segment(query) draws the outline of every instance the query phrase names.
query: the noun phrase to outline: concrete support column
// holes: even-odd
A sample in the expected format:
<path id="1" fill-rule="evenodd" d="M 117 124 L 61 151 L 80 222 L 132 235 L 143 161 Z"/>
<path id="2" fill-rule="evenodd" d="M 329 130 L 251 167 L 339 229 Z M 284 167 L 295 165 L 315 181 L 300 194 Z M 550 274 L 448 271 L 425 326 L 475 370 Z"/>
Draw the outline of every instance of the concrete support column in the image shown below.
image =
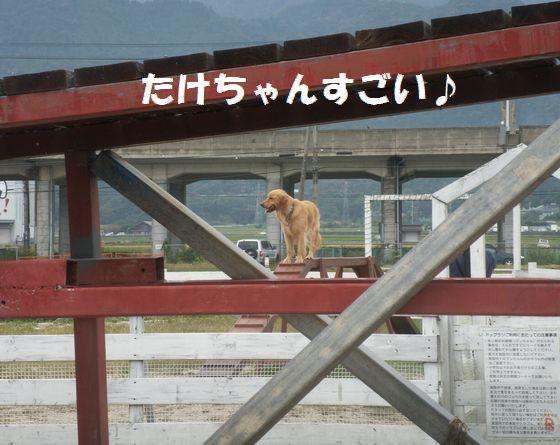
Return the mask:
<path id="1" fill-rule="evenodd" d="M 66 182 L 59 184 L 59 251 L 60 255 L 70 256 L 69 219 L 68 214 L 67 187 Z"/>
<path id="2" fill-rule="evenodd" d="M 511 211 L 506 214 L 504 218 L 503 229 L 503 240 L 504 250 L 509 253 L 513 253 L 514 228 L 513 219 L 513 212 Z"/>
<path id="3" fill-rule="evenodd" d="M 168 232 L 166 228 L 155 219 L 152 219 L 152 250 L 153 254 L 163 254 L 163 245 L 168 237 Z M 168 190 L 167 166 L 164 164 L 154 164 L 152 167 L 152 172 L 151 179 L 166 191 Z"/>
<path id="4" fill-rule="evenodd" d="M 174 181 L 169 181 L 168 186 L 168 190 L 171 195 L 179 201 L 184 204 L 186 204 L 186 189 L 187 185 L 185 181 L 181 180 L 172 180 Z M 184 243 L 177 237 L 173 233 L 169 233 L 169 243 L 172 245 L 183 245 Z"/>
<path id="5" fill-rule="evenodd" d="M 400 212 L 401 206 L 399 201 L 381 201 L 381 208 L 382 234 L 382 241 L 386 244 L 390 245 L 400 243 L 399 227 L 401 218 Z M 388 162 L 386 173 L 381 179 L 381 194 L 400 194 L 402 188 L 400 180 L 400 170 L 403 162 L 401 158 L 393 157 Z"/>
<path id="6" fill-rule="evenodd" d="M 35 239 L 37 254 L 39 256 L 52 256 L 53 251 L 52 238 L 52 208 L 53 204 L 52 185 L 52 172 L 50 167 L 40 167 L 39 174 L 39 178 L 36 182 L 36 220 Z"/>
<path id="7" fill-rule="evenodd" d="M 397 201 L 381 201 L 381 208 L 382 234 L 382 241 L 387 244 L 397 244 Z M 384 176 L 381 181 L 381 194 L 397 194 L 397 187 L 396 178 L 393 176 Z"/>
<path id="8" fill-rule="evenodd" d="M 274 213 L 270 214 L 266 213 L 266 228 L 267 238 L 272 244 L 278 248 L 278 251 L 281 255 L 284 251 L 282 244 L 281 228 L 279 221 Z M 269 168 L 266 177 L 266 193 L 272 190 L 282 188 L 282 181 L 280 167 L 276 166 L 272 166 L 272 168 Z"/>

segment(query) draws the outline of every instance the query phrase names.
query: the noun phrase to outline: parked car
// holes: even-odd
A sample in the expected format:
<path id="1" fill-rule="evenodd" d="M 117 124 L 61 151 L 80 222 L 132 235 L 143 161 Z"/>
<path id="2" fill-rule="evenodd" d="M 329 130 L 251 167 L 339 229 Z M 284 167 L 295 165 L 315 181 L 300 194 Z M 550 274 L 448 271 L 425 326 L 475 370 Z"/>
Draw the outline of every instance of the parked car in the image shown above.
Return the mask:
<path id="1" fill-rule="evenodd" d="M 278 253 L 276 247 L 271 244 L 268 240 L 246 239 L 237 241 L 237 246 L 243 250 L 260 263 L 264 265 L 265 263 L 265 257 L 276 261 L 278 258 Z"/>
<path id="2" fill-rule="evenodd" d="M 485 249 L 493 254 L 497 264 L 508 265 L 513 265 L 513 253 L 509 253 L 501 250 L 498 250 L 495 246 L 487 244 Z M 525 257 L 521 254 L 521 263 L 524 263 Z"/>
<path id="3" fill-rule="evenodd" d="M 550 243 L 548 239 L 539 239 L 537 243 L 537 247 L 540 248 L 550 248 Z"/>

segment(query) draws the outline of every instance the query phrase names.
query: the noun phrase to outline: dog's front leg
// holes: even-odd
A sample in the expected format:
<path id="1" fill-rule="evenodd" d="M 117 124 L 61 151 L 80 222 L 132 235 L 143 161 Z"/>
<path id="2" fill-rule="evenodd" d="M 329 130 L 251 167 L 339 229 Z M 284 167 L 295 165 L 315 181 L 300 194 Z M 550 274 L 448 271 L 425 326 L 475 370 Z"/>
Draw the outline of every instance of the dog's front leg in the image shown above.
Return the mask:
<path id="1" fill-rule="evenodd" d="M 286 256 L 282 262 L 283 263 L 291 263 L 294 255 L 294 244 L 293 237 L 285 231 L 284 232 L 284 236 L 286 248 Z"/>

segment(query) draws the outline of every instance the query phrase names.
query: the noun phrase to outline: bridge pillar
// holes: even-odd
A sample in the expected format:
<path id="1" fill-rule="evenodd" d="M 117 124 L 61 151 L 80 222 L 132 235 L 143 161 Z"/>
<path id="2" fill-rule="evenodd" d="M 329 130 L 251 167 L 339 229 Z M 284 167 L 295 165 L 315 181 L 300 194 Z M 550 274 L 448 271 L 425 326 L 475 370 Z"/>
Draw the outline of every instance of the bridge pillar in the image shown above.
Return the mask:
<path id="1" fill-rule="evenodd" d="M 400 213 L 401 209 L 400 201 L 381 201 L 381 208 L 382 234 L 382 241 L 388 245 L 397 245 L 400 241 L 400 225 L 401 217 Z M 381 179 L 381 194 L 401 194 L 402 186 L 400 179 L 400 170 L 404 163 L 401 157 L 391 157 L 388 162 L 386 174 Z"/>
<path id="2" fill-rule="evenodd" d="M 52 181 L 52 171 L 50 167 L 40 167 L 38 178 L 36 182 L 36 190 L 35 194 L 36 204 L 36 225 L 35 232 L 36 254 L 39 256 L 52 256 L 52 210 L 53 204 Z"/>
<path id="3" fill-rule="evenodd" d="M 187 185 L 186 181 L 182 180 L 173 180 L 168 183 L 168 190 L 171 195 L 183 204 L 186 204 L 186 189 Z M 169 242 L 172 246 L 183 245 L 185 244 L 176 236 L 173 233 L 169 233 Z"/>
<path id="4" fill-rule="evenodd" d="M 273 245 L 277 247 L 280 257 L 284 251 L 284 247 L 282 245 L 282 239 L 280 223 L 274 213 L 266 213 L 266 228 L 267 238 Z M 272 190 L 282 188 L 282 182 L 281 173 L 279 167 L 274 166 L 274 169 L 268 169 L 266 177 L 266 193 Z"/>
<path id="5" fill-rule="evenodd" d="M 163 245 L 168 237 L 168 232 L 166 228 L 156 220 L 152 218 L 152 250 L 153 254 L 163 254 Z M 168 190 L 167 166 L 163 164 L 156 164 L 152 166 L 152 172 L 151 179 L 166 191 Z"/>
<path id="6" fill-rule="evenodd" d="M 59 184 L 59 251 L 60 255 L 69 255 L 70 253 L 69 221 L 68 211 L 67 188 L 66 181 Z"/>

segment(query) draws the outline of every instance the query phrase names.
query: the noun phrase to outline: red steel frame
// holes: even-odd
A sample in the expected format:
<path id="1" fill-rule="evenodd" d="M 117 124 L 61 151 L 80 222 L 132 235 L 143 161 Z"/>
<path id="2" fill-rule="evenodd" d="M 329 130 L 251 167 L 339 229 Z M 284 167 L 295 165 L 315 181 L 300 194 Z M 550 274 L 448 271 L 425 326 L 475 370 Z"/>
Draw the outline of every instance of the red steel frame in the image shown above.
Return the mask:
<path id="1" fill-rule="evenodd" d="M 320 57 L 230 69 L 209 71 L 204 74 L 212 86 L 206 90 L 206 103 L 221 102 L 232 95 L 216 93 L 213 82 L 221 71 L 229 76 L 245 77 L 247 81 L 244 85 L 247 97 L 251 96 L 257 85 L 270 82 L 282 93 L 287 93 L 297 72 L 303 74 L 305 83 L 313 89 L 322 88 L 323 78 L 332 78 L 344 71 L 349 78 L 359 80 L 363 75 L 382 73 L 420 74 L 441 73 L 498 65 L 560 55 L 560 22 L 548 23 L 412 43 L 397 46 L 363 50 Z M 183 105 L 172 104 L 163 106 L 141 104 L 145 86 L 138 80 L 113 84 L 100 85 L 47 92 L 0 97 L 0 129 L 79 120 L 93 117 L 136 114 L 148 111 L 193 107 L 196 99 L 194 90 L 187 90 L 187 103 Z"/>
<path id="2" fill-rule="evenodd" d="M 94 286 L 68 287 L 55 284 L 39 287 L 0 288 L 1 299 L 0 318 L 35 318 L 62 317 L 79 318 L 146 315 L 257 314 L 268 313 L 291 314 L 339 314 L 377 280 L 375 279 L 299 279 L 293 280 L 207 281 L 162 285 Z M 433 281 L 416 295 L 410 302 L 399 310 L 399 314 L 428 315 L 505 315 L 560 316 L 560 281 L 543 279 L 445 279 Z M 46 266 L 39 264 L 26 270 L 40 271 Z"/>
<path id="3" fill-rule="evenodd" d="M 93 316 L 74 318 L 74 335 L 78 434 L 79 444 L 106 445 L 109 439 L 108 422 L 105 333 L 104 318 Z M 70 248 L 72 258 L 77 259 L 97 258 L 101 256 L 100 222 L 97 178 L 89 171 L 89 159 L 93 153 L 83 152 L 70 152 L 65 155 L 69 220 Z"/>

